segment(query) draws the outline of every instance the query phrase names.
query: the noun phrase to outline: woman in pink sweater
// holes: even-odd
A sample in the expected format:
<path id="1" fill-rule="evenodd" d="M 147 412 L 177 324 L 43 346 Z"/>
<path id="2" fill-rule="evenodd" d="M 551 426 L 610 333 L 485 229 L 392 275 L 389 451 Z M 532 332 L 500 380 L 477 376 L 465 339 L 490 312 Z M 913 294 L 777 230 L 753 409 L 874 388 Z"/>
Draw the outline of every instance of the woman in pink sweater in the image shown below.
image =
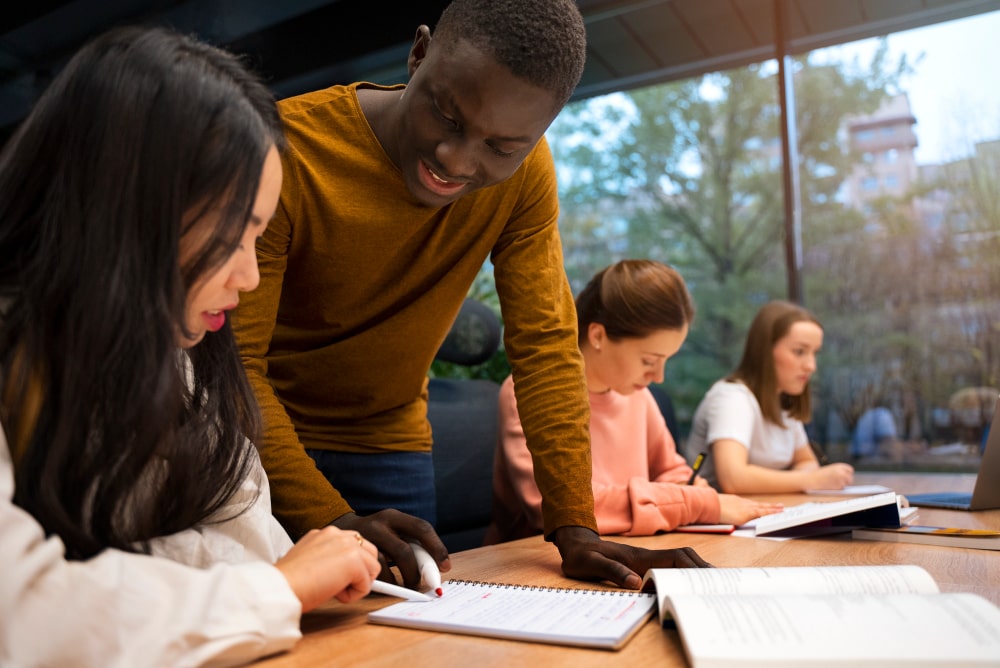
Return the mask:
<path id="1" fill-rule="evenodd" d="M 698 477 L 692 486 L 687 483 L 693 471 L 678 452 L 648 385 L 662 382 L 665 362 L 682 347 L 695 311 L 691 299 L 680 273 L 662 263 L 645 260 L 623 260 L 597 273 L 576 299 L 580 347 L 583 355 L 591 407 L 590 428 L 593 470 L 592 479 L 598 528 L 601 534 L 649 535 L 690 523 L 743 523 L 753 518 L 783 510 L 780 504 L 761 503 L 733 495 L 718 493 Z M 494 474 L 494 523 L 486 539 L 487 544 L 541 533 L 541 496 L 534 482 L 532 463 L 518 415 L 511 376 L 501 386 L 499 405 L 500 435 Z"/>

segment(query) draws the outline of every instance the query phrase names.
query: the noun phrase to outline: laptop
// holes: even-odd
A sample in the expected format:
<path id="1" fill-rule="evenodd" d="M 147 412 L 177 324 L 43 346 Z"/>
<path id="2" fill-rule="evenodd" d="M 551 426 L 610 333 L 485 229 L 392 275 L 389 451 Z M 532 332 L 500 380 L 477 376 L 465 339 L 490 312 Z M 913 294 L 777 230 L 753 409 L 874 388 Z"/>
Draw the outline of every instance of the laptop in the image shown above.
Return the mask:
<path id="1" fill-rule="evenodd" d="M 998 402 L 992 421 L 972 494 L 954 492 L 909 494 L 905 495 L 912 506 L 961 510 L 983 510 L 1000 508 L 1000 402 Z"/>

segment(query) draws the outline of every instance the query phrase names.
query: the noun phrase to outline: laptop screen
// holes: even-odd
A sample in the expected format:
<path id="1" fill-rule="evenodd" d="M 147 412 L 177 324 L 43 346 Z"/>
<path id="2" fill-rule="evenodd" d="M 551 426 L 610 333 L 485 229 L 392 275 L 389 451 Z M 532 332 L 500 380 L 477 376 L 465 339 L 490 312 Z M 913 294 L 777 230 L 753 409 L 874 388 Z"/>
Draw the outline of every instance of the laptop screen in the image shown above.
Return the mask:
<path id="1" fill-rule="evenodd" d="M 966 510 L 983 510 L 1000 508 L 1000 401 L 994 410 L 973 493 L 949 492 L 906 495 L 911 505 Z"/>

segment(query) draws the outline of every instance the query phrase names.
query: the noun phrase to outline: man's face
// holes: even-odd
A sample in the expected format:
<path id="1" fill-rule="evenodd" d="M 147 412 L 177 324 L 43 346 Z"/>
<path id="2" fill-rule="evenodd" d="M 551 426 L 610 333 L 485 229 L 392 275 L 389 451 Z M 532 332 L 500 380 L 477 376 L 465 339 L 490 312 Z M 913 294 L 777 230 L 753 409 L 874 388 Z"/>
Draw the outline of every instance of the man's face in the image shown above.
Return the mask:
<path id="1" fill-rule="evenodd" d="M 427 48 L 426 57 L 415 62 L 411 79 L 400 102 L 400 123 L 397 134 L 399 165 L 410 192 L 422 203 L 436 207 L 443 206 L 470 192 L 502 182 L 515 172 L 542 136 L 558 111 L 554 94 L 517 78 L 508 70 L 464 40 L 459 40 L 450 50 L 432 42 Z"/>

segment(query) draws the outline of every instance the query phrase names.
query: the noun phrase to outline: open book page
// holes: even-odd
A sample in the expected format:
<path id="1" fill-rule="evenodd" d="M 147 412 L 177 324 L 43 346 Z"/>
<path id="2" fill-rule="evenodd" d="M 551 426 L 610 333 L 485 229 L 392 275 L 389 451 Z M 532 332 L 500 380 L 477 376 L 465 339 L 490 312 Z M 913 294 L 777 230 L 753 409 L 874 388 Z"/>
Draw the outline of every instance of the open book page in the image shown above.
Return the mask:
<path id="1" fill-rule="evenodd" d="M 630 591 L 578 590 L 452 580 L 446 583 L 444 595 L 429 602 L 402 602 L 369 613 L 368 618 L 372 622 L 407 627 L 530 641 L 615 649 L 620 648 L 655 611 L 655 597 L 650 594 Z"/>
<path id="2" fill-rule="evenodd" d="M 937 593 L 939 589 L 932 576 L 923 568 L 913 565 L 873 565 L 864 566 L 712 568 L 708 569 L 649 569 L 643 581 L 643 591 L 655 590 L 661 620 L 668 620 L 670 616 L 666 604 L 667 598 L 686 594 L 701 595 L 802 594 L 912 593 Z"/>
<path id="3" fill-rule="evenodd" d="M 941 593 L 931 594 L 897 593 L 889 594 L 842 594 L 838 595 L 788 594 L 736 596 L 718 595 L 671 595 L 668 603 L 676 620 L 692 668 L 768 668 L 779 666 L 837 667 L 881 665 L 953 668 L 1000 665 L 1000 609 L 980 596 L 964 593 Z"/>

